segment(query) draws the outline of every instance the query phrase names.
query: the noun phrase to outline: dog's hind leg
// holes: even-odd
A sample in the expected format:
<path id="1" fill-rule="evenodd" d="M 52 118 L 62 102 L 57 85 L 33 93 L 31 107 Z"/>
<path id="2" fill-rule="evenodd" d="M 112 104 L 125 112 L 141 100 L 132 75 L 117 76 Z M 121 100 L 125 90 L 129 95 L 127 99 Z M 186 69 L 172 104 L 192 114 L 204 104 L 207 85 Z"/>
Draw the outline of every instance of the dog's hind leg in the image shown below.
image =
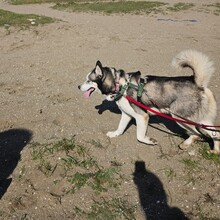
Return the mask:
<path id="1" fill-rule="evenodd" d="M 126 128 L 128 124 L 131 120 L 132 117 L 127 114 L 123 111 L 122 112 L 121 118 L 119 123 L 118 128 L 117 130 L 108 132 L 107 135 L 107 136 L 111 138 L 119 136 L 119 135 L 123 134 L 123 133 Z"/>
<path id="2" fill-rule="evenodd" d="M 178 124 L 179 126 L 185 129 L 186 129 L 186 131 L 189 136 L 187 139 L 182 142 L 179 146 L 180 149 L 185 150 L 192 144 L 199 139 L 200 139 L 201 136 L 199 134 L 195 127 L 196 126 L 187 125 L 179 123 Z"/>
<path id="3" fill-rule="evenodd" d="M 200 136 L 194 134 L 192 135 L 191 135 L 183 142 L 179 145 L 179 148 L 183 150 L 187 149 L 189 146 L 200 138 Z"/>
<path id="4" fill-rule="evenodd" d="M 220 133 L 217 131 L 212 131 L 211 136 L 213 140 L 214 144 L 214 149 L 209 152 L 216 154 L 220 154 Z"/>
<path id="5" fill-rule="evenodd" d="M 194 134 L 191 134 L 184 142 L 179 145 L 180 149 L 187 149 L 189 146 L 200 138 L 199 134 L 197 135 L 196 133 L 201 132 L 199 133 L 201 134 L 210 138 L 213 140 L 214 147 L 212 151 L 211 149 L 210 152 L 216 154 L 220 154 L 220 135 L 219 131 L 215 131 L 201 128 L 202 127 L 197 128 L 197 129 L 193 126 L 184 126 L 182 125 L 180 126 L 186 129 L 191 131 L 190 132 L 196 131 L 195 132 Z M 201 124 L 209 124 L 211 127 L 212 125 L 213 124 L 209 121 L 202 121 Z"/>
<path id="6" fill-rule="evenodd" d="M 220 154 L 220 135 L 219 131 L 207 130 L 205 130 L 212 139 L 213 141 L 214 146 L 213 150 L 210 150 L 210 152 L 216 154 Z"/>
<path id="7" fill-rule="evenodd" d="M 204 124 L 206 124 L 211 126 L 209 130 L 209 127 L 204 128 L 200 127 L 197 128 L 198 131 L 203 135 L 207 137 L 212 139 L 213 140 L 213 144 L 214 144 L 213 150 L 210 150 L 210 153 L 219 154 L 220 156 L 220 134 L 219 130 L 217 130 L 213 129 L 213 122 L 209 120 L 204 120 L 199 123 L 206 125 Z"/>
<path id="8" fill-rule="evenodd" d="M 139 114 L 134 118 L 136 119 L 137 129 L 137 137 L 138 141 L 151 145 L 156 145 L 157 143 L 157 141 L 155 139 L 147 137 L 146 134 L 148 126 L 149 116 L 148 114 L 140 115 Z"/>

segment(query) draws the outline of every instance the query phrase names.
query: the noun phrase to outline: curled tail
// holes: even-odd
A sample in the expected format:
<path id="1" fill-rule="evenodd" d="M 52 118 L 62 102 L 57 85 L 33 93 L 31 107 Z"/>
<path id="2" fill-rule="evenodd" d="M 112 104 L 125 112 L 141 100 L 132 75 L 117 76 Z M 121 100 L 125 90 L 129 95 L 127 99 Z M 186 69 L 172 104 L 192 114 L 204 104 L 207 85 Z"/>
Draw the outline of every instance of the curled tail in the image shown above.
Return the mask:
<path id="1" fill-rule="evenodd" d="M 211 77 L 214 72 L 213 62 L 209 60 L 209 58 L 205 55 L 202 53 L 195 50 L 185 50 L 181 52 L 173 59 L 172 63 L 172 67 L 173 66 L 177 68 L 181 67 L 182 68 L 188 67 L 192 69 L 194 74 L 195 82 L 199 87 L 207 87 Z"/>

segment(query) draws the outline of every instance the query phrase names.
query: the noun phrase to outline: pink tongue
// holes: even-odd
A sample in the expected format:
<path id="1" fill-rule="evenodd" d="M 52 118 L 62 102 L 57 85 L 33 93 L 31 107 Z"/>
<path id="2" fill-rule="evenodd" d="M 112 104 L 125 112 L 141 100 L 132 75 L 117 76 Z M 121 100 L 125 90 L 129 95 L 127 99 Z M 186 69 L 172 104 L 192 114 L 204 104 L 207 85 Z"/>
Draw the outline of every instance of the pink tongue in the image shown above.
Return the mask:
<path id="1" fill-rule="evenodd" d="M 94 89 L 95 88 L 90 88 L 90 89 L 86 91 L 83 95 L 85 96 L 83 97 L 89 98 Z"/>

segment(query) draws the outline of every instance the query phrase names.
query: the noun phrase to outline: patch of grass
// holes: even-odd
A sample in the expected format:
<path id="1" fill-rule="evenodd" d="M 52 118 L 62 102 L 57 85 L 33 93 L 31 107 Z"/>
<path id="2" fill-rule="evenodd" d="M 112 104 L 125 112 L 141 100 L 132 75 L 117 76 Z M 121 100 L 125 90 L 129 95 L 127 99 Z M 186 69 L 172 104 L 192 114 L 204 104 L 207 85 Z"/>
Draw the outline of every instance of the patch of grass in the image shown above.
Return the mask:
<path id="1" fill-rule="evenodd" d="M 82 12 L 86 12 L 90 11 L 97 12 L 103 12 L 108 14 L 117 13 L 135 13 L 146 12 L 144 13 L 156 12 L 160 6 L 166 5 L 166 4 L 162 2 L 146 1 L 121 1 L 95 0 L 10 0 L 9 2 L 14 5 L 27 4 L 51 3 L 55 3 L 57 4 L 54 8 L 62 10 L 66 10 Z"/>
<path id="2" fill-rule="evenodd" d="M 220 11 L 220 3 L 216 3 L 215 2 L 214 7 L 218 8 L 216 9 L 219 13 Z"/>
<path id="3" fill-rule="evenodd" d="M 62 158 L 62 162 L 63 161 L 66 168 L 66 169 L 70 169 L 75 166 L 83 167 L 84 168 L 89 169 L 93 167 L 98 167 L 97 161 L 94 159 L 95 158 L 89 157 L 85 159 L 79 159 L 76 157 L 68 155 L 66 158 Z"/>
<path id="4" fill-rule="evenodd" d="M 5 26 L 26 27 L 41 25 L 54 22 L 54 19 L 44 16 L 39 16 L 31 14 L 23 15 L 25 14 L 19 14 L 7 11 L 0 9 L 0 26 Z"/>
<path id="5" fill-rule="evenodd" d="M 71 190 L 68 190 L 73 193 L 78 190 L 85 186 L 91 187 L 94 191 L 99 192 L 107 191 L 109 187 L 110 188 L 116 188 L 120 185 L 123 178 L 119 173 L 119 166 L 111 166 L 107 168 L 104 168 L 98 164 L 97 160 L 91 156 L 88 149 L 84 146 L 76 144 L 74 137 L 70 139 L 63 139 L 55 143 L 41 145 L 39 144 L 34 144 L 32 148 L 32 159 L 39 161 L 38 169 L 46 175 L 52 175 L 56 168 L 59 166 L 64 167 L 68 182 L 71 184 Z M 55 161 L 53 154 L 54 155 L 58 153 L 65 153 L 65 156 L 61 156 L 60 160 Z M 58 156 L 55 158 L 59 158 Z"/>
<path id="6" fill-rule="evenodd" d="M 186 158 L 181 161 L 184 165 L 185 166 L 186 178 L 186 185 L 191 184 L 195 185 L 197 180 L 201 177 L 200 176 L 197 171 L 200 170 L 201 166 L 200 167 L 199 161 L 193 160 L 190 158 Z"/>
<path id="7" fill-rule="evenodd" d="M 67 180 L 73 185 L 73 189 L 72 187 L 71 192 L 73 193 L 77 190 L 81 189 L 82 187 L 86 185 L 87 181 L 93 176 L 92 173 L 83 173 L 85 174 L 77 172 L 72 176 L 72 177 Z"/>
<path id="8" fill-rule="evenodd" d="M 84 2 L 86 1 L 78 0 L 8 0 L 11 4 L 15 5 L 28 4 L 34 4 L 49 3 L 54 3 L 69 2 Z M 96 0 L 90 0 L 90 2 L 94 1 L 98 1 Z"/>
<path id="9" fill-rule="evenodd" d="M 195 5 L 191 3 L 180 3 L 182 2 L 174 4 L 172 7 L 167 7 L 167 9 L 171 11 L 176 12 L 184 10 L 187 10 L 193 7 Z"/>
<path id="10" fill-rule="evenodd" d="M 91 210 L 86 212 L 79 208 L 80 207 L 75 207 L 75 211 L 76 215 L 89 220 L 104 219 L 109 220 L 120 219 L 124 219 L 131 220 L 136 219 L 134 214 L 135 214 L 137 207 L 134 205 L 129 204 L 129 202 L 124 198 L 113 198 L 109 200 L 106 199 L 102 197 L 100 201 L 94 201 L 94 202 L 91 207 Z"/>
<path id="11" fill-rule="evenodd" d="M 110 166 L 104 167 L 98 163 L 98 160 L 92 156 L 90 151 L 86 146 L 75 143 L 75 137 L 68 139 L 63 139 L 54 143 L 44 144 L 35 143 L 32 147 L 31 157 L 36 163 L 36 165 L 41 172 L 45 174 L 44 179 L 49 184 L 53 185 L 59 188 L 59 193 L 52 192 L 51 195 L 55 197 L 60 204 L 63 198 L 63 197 L 69 193 L 74 193 L 78 191 L 80 194 L 80 190 L 87 191 L 92 194 L 92 198 L 88 197 L 91 209 L 79 207 L 75 207 L 74 211 L 74 215 L 79 217 L 79 219 L 107 219 L 111 220 L 116 219 L 135 219 L 136 206 L 132 205 L 124 198 L 118 196 L 118 191 L 125 178 L 123 174 L 121 174 L 121 168 L 122 164 L 116 161 L 117 160 L 112 161 Z M 24 166 L 20 169 L 22 174 L 27 171 Z M 117 197 L 111 196 L 106 192 L 111 192 L 111 195 L 117 194 Z M 20 199 L 16 204 L 20 204 Z"/>
<path id="12" fill-rule="evenodd" d="M 198 168 L 199 168 L 199 162 L 191 159 L 192 158 L 186 158 L 188 159 L 183 159 L 182 162 L 185 166 L 186 169 L 189 170 L 194 170 Z"/>
<path id="13" fill-rule="evenodd" d="M 57 167 L 57 163 L 53 164 L 48 160 L 41 160 L 40 165 L 39 164 L 38 169 L 46 175 L 52 175 L 55 170 Z"/>
<path id="14" fill-rule="evenodd" d="M 200 152 L 203 158 L 212 162 L 216 164 L 220 164 L 220 155 L 217 155 L 209 152 L 209 148 L 207 144 L 203 144 L 201 148 L 200 147 Z"/>
<path id="15" fill-rule="evenodd" d="M 59 0 L 9 0 L 10 3 L 14 5 L 29 4 L 33 4 L 48 3 L 59 2 Z"/>
<path id="16" fill-rule="evenodd" d="M 77 190 L 78 190 L 84 186 L 90 186 L 96 192 L 104 192 L 108 191 L 109 188 L 117 188 L 121 183 L 122 182 L 118 180 L 121 179 L 122 179 L 120 174 L 119 174 L 117 169 L 114 167 L 111 167 L 107 168 L 103 168 L 96 171 L 95 172 L 83 173 L 78 172 L 76 173 L 70 178 L 68 180 L 72 185 L 73 186 L 71 192 L 73 192 L 73 193 Z"/>
<path id="17" fill-rule="evenodd" d="M 163 6 L 167 4 L 162 2 L 146 1 L 117 1 L 115 2 L 79 2 L 57 3 L 54 7 L 55 9 L 82 12 L 101 12 L 107 14 L 120 13 L 124 14 L 129 13 L 136 13 L 134 14 L 144 13 L 148 14 L 152 12 L 156 12 L 161 8 L 159 7 Z"/>
<path id="18" fill-rule="evenodd" d="M 109 187 L 110 188 L 117 188 L 121 183 L 121 182 L 123 179 L 122 175 L 119 174 L 119 169 L 118 169 L 114 167 L 108 167 L 110 168 L 102 169 L 98 170 L 95 174 L 93 178 L 93 180 L 90 185 L 94 190 L 98 192 L 107 191 Z M 116 180 L 118 181 L 115 181 Z"/>
<path id="19" fill-rule="evenodd" d="M 206 6 L 209 7 L 214 7 L 214 14 L 216 15 L 220 15 L 220 3 L 213 3 L 215 4 L 210 4 Z"/>
<path id="20" fill-rule="evenodd" d="M 171 168 L 167 168 L 166 170 L 165 168 L 165 172 L 164 170 L 165 174 L 169 180 L 169 182 L 173 180 L 174 177 L 175 179 L 176 175 L 175 171 Z"/>
<path id="21" fill-rule="evenodd" d="M 56 152 L 63 151 L 67 154 L 74 149 L 77 148 L 77 150 L 76 151 L 80 153 L 78 154 L 83 154 L 83 151 L 81 146 L 75 144 L 75 140 L 73 136 L 72 138 L 68 139 L 65 138 L 61 140 L 56 143 L 44 144 L 34 143 L 32 146 L 32 159 L 34 160 L 41 159 Z"/>
<path id="22" fill-rule="evenodd" d="M 53 148 L 57 151 L 65 151 L 67 153 L 77 147 L 78 147 L 77 150 L 79 154 L 83 154 L 84 150 L 80 145 L 76 145 L 75 142 L 75 138 L 73 137 L 69 139 L 64 138 L 53 145 Z"/>
<path id="23" fill-rule="evenodd" d="M 65 138 L 55 143 L 46 144 L 42 144 L 42 145 L 37 143 L 33 144 L 32 149 L 32 153 L 31 153 L 33 161 L 34 160 L 39 160 L 38 169 L 41 171 L 45 174 L 48 175 L 53 173 L 59 164 L 62 166 L 64 165 L 66 172 L 70 170 L 75 167 L 80 167 L 88 169 L 98 166 L 96 160 L 90 156 L 88 150 L 83 146 L 77 144 L 76 145 L 75 140 L 73 136 L 72 138 L 68 139 Z M 65 157 L 59 158 L 62 160 L 55 162 L 54 158 L 51 158 L 52 155 L 59 152 L 64 153 L 65 153 Z M 59 162 L 62 161 L 62 163 Z"/>

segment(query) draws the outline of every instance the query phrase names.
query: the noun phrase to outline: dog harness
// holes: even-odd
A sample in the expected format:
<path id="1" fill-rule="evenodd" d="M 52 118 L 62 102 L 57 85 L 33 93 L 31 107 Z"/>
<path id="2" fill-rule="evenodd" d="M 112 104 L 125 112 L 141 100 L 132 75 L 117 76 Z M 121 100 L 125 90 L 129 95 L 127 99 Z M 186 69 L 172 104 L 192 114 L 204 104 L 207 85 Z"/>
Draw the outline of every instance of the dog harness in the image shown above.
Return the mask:
<path id="1" fill-rule="evenodd" d="M 193 121 L 189 120 L 177 115 L 179 117 L 177 118 L 173 117 L 169 115 L 165 114 L 155 110 L 132 98 L 126 95 L 125 94 L 125 98 L 129 101 L 145 110 L 149 111 L 154 114 L 158 115 L 167 119 L 172 120 L 179 123 L 182 123 L 195 126 L 196 128 L 200 127 L 204 129 L 214 131 L 212 132 L 220 131 L 215 129 L 217 128 L 220 128 L 220 125 L 209 125 L 197 123 Z M 136 85 L 132 83 L 126 83 L 116 95 L 114 99 L 116 101 L 117 101 L 123 96 L 124 96 L 125 91 L 129 88 L 132 88 L 137 90 L 137 99 L 140 99 L 144 91 L 144 87 L 147 82 L 147 77 L 143 78 L 140 78 L 140 82 Z M 150 100 L 157 108 L 157 105 L 150 99 Z"/>
<path id="2" fill-rule="evenodd" d="M 137 95 L 138 99 L 142 96 L 144 89 L 144 87 L 147 82 L 147 77 L 143 78 L 140 78 L 140 83 L 139 81 L 138 85 L 136 85 L 132 83 L 129 83 L 131 82 L 125 84 L 125 85 L 121 87 L 121 89 L 116 95 L 114 99 L 116 101 L 118 101 L 124 94 L 127 89 L 132 88 L 137 90 Z"/>

